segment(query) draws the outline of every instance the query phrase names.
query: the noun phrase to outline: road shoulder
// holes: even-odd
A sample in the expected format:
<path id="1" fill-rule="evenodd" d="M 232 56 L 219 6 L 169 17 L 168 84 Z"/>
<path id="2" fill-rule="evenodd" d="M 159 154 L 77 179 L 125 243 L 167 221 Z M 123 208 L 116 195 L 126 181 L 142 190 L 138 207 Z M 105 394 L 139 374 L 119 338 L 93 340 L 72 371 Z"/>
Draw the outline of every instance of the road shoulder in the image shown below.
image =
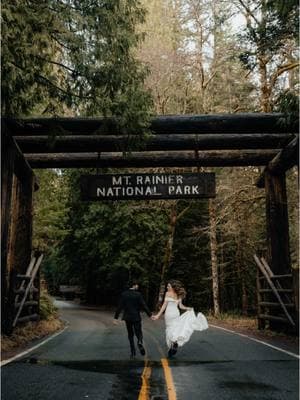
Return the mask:
<path id="1" fill-rule="evenodd" d="M 222 320 L 210 317 L 208 319 L 209 324 L 214 325 L 220 328 L 227 329 L 239 334 L 245 335 L 251 338 L 265 342 L 269 344 L 283 349 L 291 352 L 295 354 L 299 354 L 299 337 L 297 336 L 274 332 L 266 329 L 264 330 L 258 330 L 256 326 L 256 321 L 254 325 L 249 318 L 249 320 L 230 319 L 231 320 Z"/>

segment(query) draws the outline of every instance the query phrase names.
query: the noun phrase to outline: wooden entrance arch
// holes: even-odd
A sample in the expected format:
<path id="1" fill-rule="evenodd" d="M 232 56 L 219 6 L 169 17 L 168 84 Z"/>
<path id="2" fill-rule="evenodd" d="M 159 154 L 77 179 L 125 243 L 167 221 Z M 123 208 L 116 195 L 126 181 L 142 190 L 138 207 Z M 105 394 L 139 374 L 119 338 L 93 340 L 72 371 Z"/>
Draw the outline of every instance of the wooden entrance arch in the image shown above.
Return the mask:
<path id="1" fill-rule="evenodd" d="M 11 255 L 19 251 L 20 245 L 8 232 L 13 220 L 16 199 L 13 195 L 13 176 L 18 164 L 23 163 L 22 171 L 28 175 L 21 178 L 22 186 L 31 188 L 22 201 L 20 196 L 18 201 L 27 205 L 25 213 L 27 219 L 31 221 L 32 194 L 34 178 L 33 168 L 75 168 L 86 167 L 105 168 L 209 167 L 260 166 L 264 168 L 257 180 L 257 187 L 265 188 L 266 198 L 267 235 L 268 261 L 274 274 L 284 274 L 290 271 L 289 237 L 285 180 L 285 172 L 298 163 L 298 126 L 284 123 L 284 116 L 279 114 L 227 114 L 223 115 L 162 116 L 152 118 L 150 126 L 151 134 L 142 147 L 130 152 L 134 136 L 129 137 L 120 133 L 113 118 L 51 118 L 5 119 L 2 126 L 2 219 L 3 223 L 2 238 L 2 278 L 2 299 L 9 303 L 11 290 L 10 277 L 16 266 Z M 18 267 L 24 273 L 26 269 L 31 249 L 31 240 L 22 245 L 26 254 Z M 11 321 L 11 311 L 9 306 L 1 311 L 4 318 Z M 17 164 L 9 161 L 9 155 L 13 153 L 18 154 L 19 160 Z M 22 224 L 19 220 L 15 224 L 17 231 L 22 229 Z M 31 224 L 29 223 L 26 237 L 31 238 Z M 7 248 L 12 249 L 10 254 Z"/>

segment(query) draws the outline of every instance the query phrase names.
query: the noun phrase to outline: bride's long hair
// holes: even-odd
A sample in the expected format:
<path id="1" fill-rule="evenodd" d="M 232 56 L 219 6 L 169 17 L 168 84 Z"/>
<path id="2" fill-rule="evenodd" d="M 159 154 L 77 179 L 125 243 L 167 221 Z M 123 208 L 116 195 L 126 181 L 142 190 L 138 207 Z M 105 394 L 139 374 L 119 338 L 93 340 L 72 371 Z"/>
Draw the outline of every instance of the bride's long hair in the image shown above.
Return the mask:
<path id="1" fill-rule="evenodd" d="M 186 297 L 186 290 L 185 290 L 183 285 L 180 281 L 176 280 L 171 280 L 167 283 L 169 283 L 176 294 L 178 298 L 183 299 Z"/>

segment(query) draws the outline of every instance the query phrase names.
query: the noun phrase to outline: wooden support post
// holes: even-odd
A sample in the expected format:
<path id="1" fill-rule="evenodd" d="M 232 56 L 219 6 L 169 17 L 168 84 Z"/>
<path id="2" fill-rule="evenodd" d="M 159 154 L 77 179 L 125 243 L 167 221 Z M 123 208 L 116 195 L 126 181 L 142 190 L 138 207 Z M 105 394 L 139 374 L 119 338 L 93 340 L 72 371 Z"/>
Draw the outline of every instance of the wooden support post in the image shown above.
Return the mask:
<path id="1" fill-rule="evenodd" d="M 2 290 L 1 294 L 2 308 L 2 332 L 9 335 L 12 331 L 12 325 L 15 311 L 14 306 L 15 290 L 15 277 L 18 273 L 25 274 L 31 256 L 32 236 L 32 194 L 35 182 L 34 174 L 10 134 L 4 130 L 2 133 L 2 216 L 4 223 L 2 227 L 2 266 Z"/>
<path id="2" fill-rule="evenodd" d="M 288 222 L 287 197 L 286 192 L 285 174 L 278 175 L 274 175 L 266 171 L 265 178 L 266 202 L 267 241 L 267 260 L 274 275 L 287 274 L 291 272 L 290 267 L 289 231 Z"/>
<path id="3" fill-rule="evenodd" d="M 272 272 L 276 275 L 287 274 L 291 272 L 290 267 L 289 231 L 288 222 L 287 196 L 286 191 L 285 172 L 279 175 L 275 175 L 266 170 L 265 175 L 266 205 L 267 240 L 267 260 Z M 274 330 L 282 329 L 282 324 L 280 321 L 270 320 L 270 328 Z"/>

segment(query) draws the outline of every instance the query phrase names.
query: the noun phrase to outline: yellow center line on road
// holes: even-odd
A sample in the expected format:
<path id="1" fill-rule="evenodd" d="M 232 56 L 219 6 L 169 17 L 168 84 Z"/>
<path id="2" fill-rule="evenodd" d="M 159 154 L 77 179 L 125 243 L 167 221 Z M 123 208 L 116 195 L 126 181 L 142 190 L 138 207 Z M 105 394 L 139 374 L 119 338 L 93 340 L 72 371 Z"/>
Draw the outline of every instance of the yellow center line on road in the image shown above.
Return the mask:
<path id="1" fill-rule="evenodd" d="M 139 395 L 138 400 L 149 400 L 149 390 L 150 388 L 149 381 L 151 374 L 151 368 L 149 365 L 149 361 L 147 357 L 145 360 L 145 364 L 141 378 L 142 378 L 142 387 L 141 387 Z"/>
<path id="2" fill-rule="evenodd" d="M 167 389 L 168 400 L 177 400 L 177 396 L 172 374 L 167 358 L 163 358 L 160 360 L 163 368 Z M 150 363 L 148 357 L 145 361 L 145 366 L 142 375 L 142 379 L 143 383 L 140 392 L 138 400 L 149 400 L 149 388 L 150 390 L 149 380 L 151 373 L 151 368 L 148 364 Z M 154 336 L 147 329 L 147 333 L 151 339 L 156 345 L 159 352 L 162 357 L 164 357 L 164 353 L 160 344 Z"/>
<path id="3" fill-rule="evenodd" d="M 163 358 L 161 361 L 163 367 L 167 388 L 168 400 L 175 400 L 177 399 L 176 392 L 173 379 L 172 373 L 167 359 Z"/>

